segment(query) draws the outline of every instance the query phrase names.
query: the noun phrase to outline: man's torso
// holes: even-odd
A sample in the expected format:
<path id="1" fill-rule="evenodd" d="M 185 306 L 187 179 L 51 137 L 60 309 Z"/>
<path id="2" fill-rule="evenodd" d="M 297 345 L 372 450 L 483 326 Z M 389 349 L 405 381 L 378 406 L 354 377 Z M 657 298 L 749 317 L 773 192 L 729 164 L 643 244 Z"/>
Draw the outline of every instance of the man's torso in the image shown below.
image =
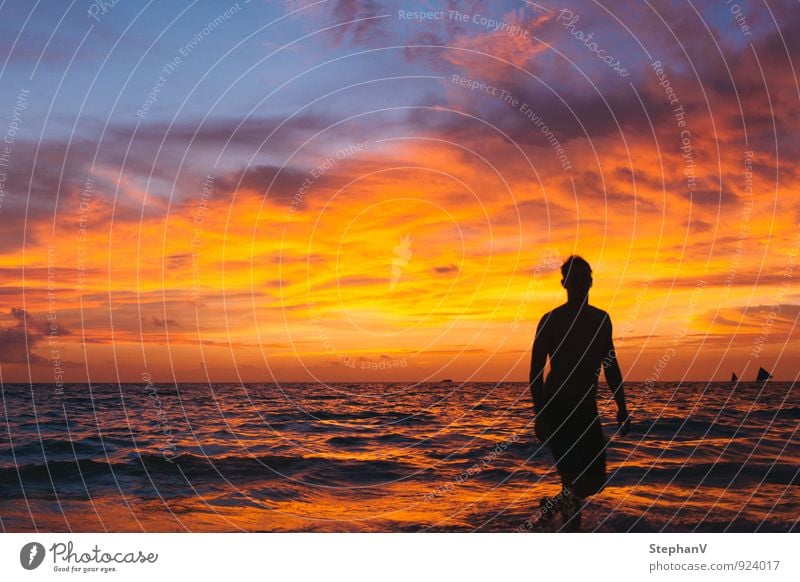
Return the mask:
<path id="1" fill-rule="evenodd" d="M 548 400 L 552 398 L 565 403 L 588 404 L 596 405 L 596 386 L 603 358 L 607 356 L 610 342 L 608 315 L 603 311 L 587 304 L 579 310 L 565 304 L 545 315 L 545 331 L 550 359 L 550 371 L 545 382 L 545 393 Z"/>

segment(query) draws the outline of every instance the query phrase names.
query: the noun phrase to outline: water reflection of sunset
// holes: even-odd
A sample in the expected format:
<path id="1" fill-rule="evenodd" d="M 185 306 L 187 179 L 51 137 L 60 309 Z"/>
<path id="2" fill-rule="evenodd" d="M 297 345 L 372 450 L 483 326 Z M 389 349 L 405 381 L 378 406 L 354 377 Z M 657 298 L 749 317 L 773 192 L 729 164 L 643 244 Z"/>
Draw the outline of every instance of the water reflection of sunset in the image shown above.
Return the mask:
<path id="1" fill-rule="evenodd" d="M 4 415 L 9 421 L 18 465 L 0 464 L 0 511 L 6 531 L 49 530 L 104 531 L 528 531 L 541 496 L 552 493 L 556 477 L 551 455 L 533 436 L 528 387 L 525 383 L 451 385 L 369 384 L 308 387 L 305 383 L 276 385 L 152 385 L 158 404 L 138 385 L 94 385 L 91 397 L 80 395 L 75 386 L 66 386 L 64 400 L 50 397 L 51 386 L 36 387 L 38 423 L 30 423 L 31 393 L 28 386 L 6 386 Z M 642 384 L 629 384 L 635 425 L 628 438 L 613 437 L 613 406 L 603 385 L 600 406 L 610 446 L 608 484 L 585 508 L 585 531 L 787 531 L 798 509 L 793 491 L 798 453 L 788 445 L 797 417 L 797 397 L 789 383 L 773 383 L 767 392 L 751 384 L 685 384 L 678 388 L 660 382 L 650 394 Z M 67 443 L 63 404 L 67 410 L 72 440 Z"/>

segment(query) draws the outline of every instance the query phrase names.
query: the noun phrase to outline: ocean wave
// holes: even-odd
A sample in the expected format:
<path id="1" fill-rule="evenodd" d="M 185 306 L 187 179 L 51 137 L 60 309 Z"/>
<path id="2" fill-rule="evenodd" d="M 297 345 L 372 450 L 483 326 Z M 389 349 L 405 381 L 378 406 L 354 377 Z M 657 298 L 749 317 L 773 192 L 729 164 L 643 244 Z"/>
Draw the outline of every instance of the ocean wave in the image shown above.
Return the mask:
<path id="1" fill-rule="evenodd" d="M 364 460 L 275 455 L 206 457 L 192 454 L 182 454 L 170 459 L 161 454 L 148 452 L 132 455 L 126 462 L 112 462 L 88 458 L 55 461 L 0 468 L 0 491 L 19 490 L 20 494 L 25 487 L 38 487 L 51 481 L 72 480 L 76 482 L 84 480 L 93 484 L 112 484 L 123 478 L 129 486 L 133 476 L 141 480 L 171 478 L 201 484 L 215 478 L 229 481 L 233 484 L 271 480 L 287 480 L 334 487 L 360 486 L 389 482 L 404 478 L 417 470 L 414 466 L 403 462 L 377 459 Z"/>
<path id="2" fill-rule="evenodd" d="M 639 482 L 649 485 L 672 482 L 684 486 L 709 487 L 739 487 L 745 485 L 776 484 L 783 485 L 800 485 L 800 477 L 796 466 L 786 463 L 766 463 L 762 461 L 752 461 L 745 464 L 743 461 L 697 462 L 676 463 L 630 464 L 623 464 L 614 471 L 613 480 L 619 483 L 635 483 Z"/>

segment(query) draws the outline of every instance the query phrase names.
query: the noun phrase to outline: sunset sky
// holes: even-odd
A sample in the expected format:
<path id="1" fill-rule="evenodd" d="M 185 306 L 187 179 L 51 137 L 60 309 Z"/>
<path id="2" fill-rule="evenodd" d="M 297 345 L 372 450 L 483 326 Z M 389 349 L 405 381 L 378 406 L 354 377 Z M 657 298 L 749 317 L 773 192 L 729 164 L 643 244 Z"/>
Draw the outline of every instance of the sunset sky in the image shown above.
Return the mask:
<path id="1" fill-rule="evenodd" d="M 159 381 L 344 381 L 525 380 L 537 318 L 564 300 L 557 266 L 572 252 L 583 255 L 596 271 L 591 301 L 611 314 L 620 362 L 627 380 L 727 380 L 733 370 L 749 381 L 762 365 L 780 380 L 796 379 L 800 357 L 800 265 L 800 88 L 800 7 L 792 1 L 694 2 L 393 2 L 365 0 L 198 2 L 34 3 L 18 0 L 0 6 L 0 270 L 0 368 L 3 382 L 141 382 L 144 373 Z"/>

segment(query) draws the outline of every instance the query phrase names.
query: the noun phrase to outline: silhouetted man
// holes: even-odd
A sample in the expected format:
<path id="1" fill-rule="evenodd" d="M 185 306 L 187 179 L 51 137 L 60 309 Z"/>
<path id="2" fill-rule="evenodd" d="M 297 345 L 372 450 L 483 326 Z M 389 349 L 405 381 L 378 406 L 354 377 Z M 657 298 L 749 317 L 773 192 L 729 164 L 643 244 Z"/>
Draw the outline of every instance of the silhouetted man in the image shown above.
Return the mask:
<path id="1" fill-rule="evenodd" d="M 530 375 L 530 386 L 535 412 L 535 430 L 537 437 L 552 451 L 562 482 L 562 491 L 555 497 L 542 499 L 540 511 L 543 519 L 549 519 L 556 508 L 560 510 L 566 531 L 577 531 L 580 527 L 582 499 L 603 490 L 606 478 L 605 455 L 606 444 L 597 411 L 597 382 L 602 368 L 618 408 L 617 419 L 621 436 L 626 435 L 630 427 L 630 418 L 627 411 L 621 374 L 612 340 L 612 325 L 608 314 L 588 304 L 588 294 L 592 284 L 592 269 L 582 257 L 573 254 L 561 266 L 562 285 L 567 291 L 568 301 L 542 317 L 538 325 L 533 348 Z M 549 356 L 550 370 L 547 379 L 543 379 L 545 364 Z"/>

